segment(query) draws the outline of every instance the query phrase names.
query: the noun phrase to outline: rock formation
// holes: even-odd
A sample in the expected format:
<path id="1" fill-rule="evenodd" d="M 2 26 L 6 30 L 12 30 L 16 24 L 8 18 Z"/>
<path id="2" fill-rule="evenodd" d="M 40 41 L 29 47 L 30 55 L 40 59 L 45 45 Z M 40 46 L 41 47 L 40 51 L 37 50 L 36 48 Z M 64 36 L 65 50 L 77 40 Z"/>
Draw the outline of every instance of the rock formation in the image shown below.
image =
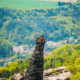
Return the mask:
<path id="1" fill-rule="evenodd" d="M 45 70 L 44 71 L 44 75 L 42 76 L 44 76 L 43 80 L 70 80 L 71 72 L 67 70 L 65 66 L 61 66 L 57 68 L 52 69 L 54 68 L 52 68 Z M 54 70 L 54 74 L 53 72 Z M 54 75 L 51 75 L 52 74 Z"/>
<path id="2" fill-rule="evenodd" d="M 18 80 L 43 80 L 43 67 L 44 61 L 43 52 L 45 40 L 43 38 L 42 40 L 42 36 L 41 39 L 39 38 L 36 39 L 36 42 L 35 49 L 31 58 L 30 61 L 29 68 L 28 66 L 27 71 L 23 72 L 22 77 L 23 75 L 23 78 L 21 77 L 22 78 Z M 14 77 L 10 80 L 16 80 Z"/>
<path id="3" fill-rule="evenodd" d="M 36 39 L 36 44 L 34 52 L 30 61 L 30 64 L 27 70 L 27 75 L 25 79 L 23 80 L 43 80 L 43 66 L 44 62 L 43 55 L 44 44 L 46 42 L 44 40 L 38 39 L 37 41 Z"/>

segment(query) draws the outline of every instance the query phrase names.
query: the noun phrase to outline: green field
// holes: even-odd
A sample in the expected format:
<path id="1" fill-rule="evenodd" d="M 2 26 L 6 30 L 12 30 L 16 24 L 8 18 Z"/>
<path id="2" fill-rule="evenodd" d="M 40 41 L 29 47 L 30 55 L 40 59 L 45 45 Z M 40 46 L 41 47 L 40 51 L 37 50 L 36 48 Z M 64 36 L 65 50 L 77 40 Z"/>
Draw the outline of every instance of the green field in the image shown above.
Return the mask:
<path id="1" fill-rule="evenodd" d="M 32 9 L 37 8 L 41 9 L 44 8 L 42 9 L 50 8 L 58 6 L 57 3 L 58 2 L 50 2 L 46 1 L 34 0 L 0 0 L 0 8 L 5 8 L 3 7 L 11 8 L 15 8 L 28 9 Z"/>

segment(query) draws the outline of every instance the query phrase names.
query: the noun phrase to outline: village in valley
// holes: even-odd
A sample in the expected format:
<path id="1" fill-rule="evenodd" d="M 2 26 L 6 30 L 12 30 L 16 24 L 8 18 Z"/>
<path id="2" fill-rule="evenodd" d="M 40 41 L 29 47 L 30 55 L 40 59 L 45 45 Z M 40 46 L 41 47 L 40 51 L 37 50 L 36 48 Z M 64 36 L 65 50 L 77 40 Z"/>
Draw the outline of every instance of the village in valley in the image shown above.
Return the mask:
<path id="1" fill-rule="evenodd" d="M 58 42 L 52 41 L 47 41 L 45 45 L 44 54 L 44 56 L 47 56 L 52 50 L 57 48 L 63 45 L 68 43 L 69 44 L 75 44 L 79 42 L 79 40 L 77 39 L 75 39 L 72 37 L 68 38 L 67 38 L 63 40 Z M 21 59 L 25 59 L 27 57 L 31 57 L 33 53 L 34 49 L 34 45 L 33 47 L 31 46 L 32 47 L 27 47 L 23 45 L 24 46 L 13 46 L 13 54 L 16 54 L 18 56 L 15 58 Z M 5 57 L 4 59 L 2 58 L 0 59 L 0 63 L 4 62 L 3 66 L 4 65 L 5 66 L 8 64 L 6 63 L 11 63 L 11 58 Z M 13 61 L 16 59 L 12 60 Z"/>

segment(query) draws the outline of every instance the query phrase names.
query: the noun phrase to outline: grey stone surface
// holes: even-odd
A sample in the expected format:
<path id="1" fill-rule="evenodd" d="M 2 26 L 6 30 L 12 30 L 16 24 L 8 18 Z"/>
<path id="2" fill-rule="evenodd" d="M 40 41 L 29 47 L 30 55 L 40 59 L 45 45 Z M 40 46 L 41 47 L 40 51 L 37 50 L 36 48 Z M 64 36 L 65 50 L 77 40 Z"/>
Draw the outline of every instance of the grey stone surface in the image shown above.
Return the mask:
<path id="1" fill-rule="evenodd" d="M 44 45 L 45 41 L 39 40 L 39 42 L 36 42 L 36 44 L 34 52 L 30 61 L 30 65 L 27 72 L 26 79 L 24 80 L 43 80 L 43 66 L 44 62 L 43 53 Z"/>
<path id="2" fill-rule="evenodd" d="M 36 40 L 35 50 L 34 51 L 32 57 L 31 57 L 29 66 L 26 71 L 24 71 L 22 75 L 17 76 L 19 79 L 17 80 L 43 80 L 43 67 L 44 61 L 43 52 L 45 41 L 40 39 L 37 40 L 39 41 Z M 13 75 L 11 80 L 16 80 L 16 75 L 15 76 Z M 21 76 L 21 78 L 18 77 Z"/>

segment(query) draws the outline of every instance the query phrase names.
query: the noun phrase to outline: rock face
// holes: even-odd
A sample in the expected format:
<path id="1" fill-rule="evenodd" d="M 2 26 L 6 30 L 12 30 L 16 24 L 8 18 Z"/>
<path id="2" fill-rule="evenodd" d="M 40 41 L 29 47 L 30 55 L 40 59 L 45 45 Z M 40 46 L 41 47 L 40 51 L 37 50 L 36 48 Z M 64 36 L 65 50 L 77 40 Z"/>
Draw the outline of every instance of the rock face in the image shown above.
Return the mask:
<path id="1" fill-rule="evenodd" d="M 45 41 L 38 39 L 40 40 L 36 41 L 36 44 L 34 52 L 30 61 L 30 64 L 27 70 L 27 74 L 24 80 L 43 80 L 43 63 L 44 65 L 43 53 L 44 45 Z"/>
<path id="2" fill-rule="evenodd" d="M 11 80 L 23 80 L 23 76 L 19 73 L 17 74 L 15 74 L 13 75 Z"/>
<path id="3" fill-rule="evenodd" d="M 65 66 L 62 66 L 54 69 L 53 68 L 46 70 L 44 70 L 44 79 L 42 80 L 70 80 L 71 72 L 67 70 Z M 51 74 L 53 73 L 53 69 L 55 72 L 53 76 Z"/>
<path id="4" fill-rule="evenodd" d="M 44 61 L 43 52 L 45 40 L 42 39 L 42 41 L 39 37 L 36 41 L 36 44 L 35 49 L 31 58 L 30 61 L 29 68 L 28 66 L 27 71 L 24 71 L 22 75 L 23 77 L 24 78 L 20 77 L 22 78 L 18 80 L 43 80 L 43 67 Z M 15 80 L 15 77 L 14 77 L 10 80 Z"/>

